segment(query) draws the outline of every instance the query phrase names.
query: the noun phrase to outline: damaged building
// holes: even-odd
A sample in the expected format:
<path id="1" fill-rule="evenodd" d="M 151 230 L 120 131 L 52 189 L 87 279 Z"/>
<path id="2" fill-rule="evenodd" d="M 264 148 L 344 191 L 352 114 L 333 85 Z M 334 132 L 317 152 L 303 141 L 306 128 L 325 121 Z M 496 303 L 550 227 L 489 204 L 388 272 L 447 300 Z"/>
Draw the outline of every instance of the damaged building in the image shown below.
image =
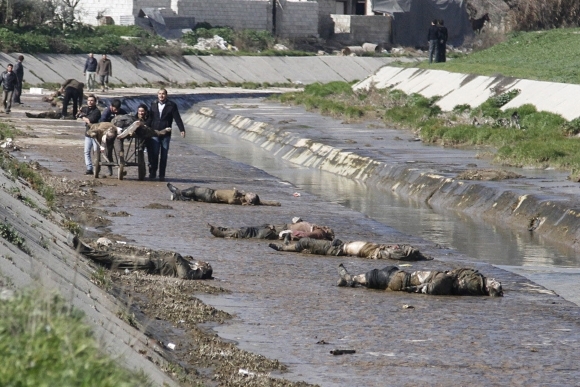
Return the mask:
<path id="1" fill-rule="evenodd" d="M 147 24 L 154 25 L 163 30 L 173 30 L 172 34 L 188 28 L 188 23 L 197 22 L 206 22 L 214 26 L 227 26 L 237 29 L 267 30 L 282 38 L 301 38 L 318 37 L 337 40 L 349 46 L 368 42 L 381 45 L 388 44 L 412 46 L 424 46 L 426 42 L 426 32 L 433 18 L 444 19 L 449 30 L 450 44 L 459 45 L 467 35 L 471 34 L 465 0 L 279 0 L 119 0 L 113 3 L 106 0 L 81 0 L 80 6 L 83 23 L 96 25 L 104 18 L 120 25 Z"/>

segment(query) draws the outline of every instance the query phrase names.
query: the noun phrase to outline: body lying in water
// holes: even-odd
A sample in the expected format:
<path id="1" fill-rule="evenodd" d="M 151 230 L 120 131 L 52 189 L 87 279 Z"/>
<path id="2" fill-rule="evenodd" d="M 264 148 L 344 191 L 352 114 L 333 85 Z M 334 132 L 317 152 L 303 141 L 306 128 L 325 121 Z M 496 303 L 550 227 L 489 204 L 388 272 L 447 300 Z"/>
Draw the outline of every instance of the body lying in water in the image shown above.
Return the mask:
<path id="1" fill-rule="evenodd" d="M 434 258 L 423 255 L 418 249 L 406 244 L 379 244 L 371 242 L 360 241 L 348 242 L 343 242 L 339 239 L 335 239 L 331 241 L 308 238 L 303 238 L 294 243 L 288 244 L 278 244 L 270 243 L 269 247 L 278 251 L 296 252 L 319 255 L 350 256 L 355 256 L 363 258 L 376 259 L 388 259 L 409 261 L 430 260 Z"/>
<path id="2" fill-rule="evenodd" d="M 171 193 L 170 199 L 173 200 L 196 201 L 210 203 L 222 203 L 236 205 L 257 205 L 280 206 L 280 202 L 261 200 L 256 193 L 240 191 L 235 188 L 231 189 L 214 189 L 205 187 L 193 186 L 183 190 L 181 190 L 169 183 L 166 184 Z"/>
<path id="3" fill-rule="evenodd" d="M 150 274 L 154 274 L 192 280 L 201 279 L 212 279 L 213 269 L 209 263 L 201 261 L 195 261 L 192 257 L 188 256 L 184 257 L 177 253 L 168 251 L 158 251 L 147 249 L 143 249 L 131 246 L 98 246 L 92 247 L 82 241 L 77 237 L 70 236 L 68 241 L 80 254 L 108 268 L 115 270 L 141 270 Z"/>
<path id="4" fill-rule="evenodd" d="M 251 238 L 272 240 L 283 239 L 288 243 L 293 239 L 296 240 L 306 237 L 314 239 L 321 239 L 332 240 L 334 237 L 334 231 L 329 227 L 325 226 L 321 226 L 300 220 L 300 221 L 287 224 L 265 224 L 258 226 L 252 226 L 236 228 L 217 227 L 209 224 L 211 234 L 217 237 L 228 238 L 242 238 L 247 239 Z"/>
<path id="5" fill-rule="evenodd" d="M 396 291 L 403 291 L 421 293 L 433 295 L 457 295 L 488 296 L 499 297 L 503 296 L 503 290 L 500 282 L 492 278 L 487 278 L 478 271 L 470 268 L 461 268 L 448 271 L 417 271 L 410 273 L 401 270 L 395 266 L 387 266 L 382 269 L 374 269 L 366 273 L 355 275 L 350 275 L 343 264 L 339 264 L 338 271 L 340 278 L 337 285 L 354 287 L 358 285 L 366 288 Z"/>

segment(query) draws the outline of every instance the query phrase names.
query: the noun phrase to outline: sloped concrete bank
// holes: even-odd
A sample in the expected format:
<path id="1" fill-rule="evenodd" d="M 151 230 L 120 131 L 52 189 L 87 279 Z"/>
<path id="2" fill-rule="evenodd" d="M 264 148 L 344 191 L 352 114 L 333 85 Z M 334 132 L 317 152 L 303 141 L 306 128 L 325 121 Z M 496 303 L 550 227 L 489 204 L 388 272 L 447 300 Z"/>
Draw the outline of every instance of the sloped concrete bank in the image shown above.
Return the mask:
<path id="1" fill-rule="evenodd" d="M 479 217 L 491 223 L 521 229 L 533 228 L 533 232 L 538 233 L 550 240 L 564 244 L 577 250 L 580 249 L 577 242 L 580 236 L 579 221 L 580 212 L 575 203 L 568 198 L 509 187 L 496 182 L 471 181 L 459 180 L 453 174 L 426 172 L 408 165 L 392 164 L 364 156 L 290 133 L 266 123 L 253 120 L 242 116 L 220 113 L 205 107 L 189 115 L 186 122 L 190 125 L 238 137 L 251 142 L 279 157 L 305 167 L 316 168 L 391 190 L 399 195 L 415 198 L 424 201 L 433 207 L 444 210 L 450 208 L 466 213 L 473 217 Z"/>
<path id="2" fill-rule="evenodd" d="M 145 56 L 135 65 L 119 55 L 110 55 L 113 70 L 110 82 L 117 85 L 142 85 L 156 83 L 188 85 L 213 83 L 218 84 L 250 82 L 280 84 L 288 83 L 307 84 L 316 82 L 347 81 L 362 80 L 383 66 L 394 61 L 406 61 L 407 58 L 314 56 L 306 57 L 251 57 L 189 56 L 159 58 Z M 59 83 L 68 78 L 84 79 L 83 70 L 87 55 L 43 54 L 24 54 L 24 81 L 31 85 L 40 85 L 44 83 Z M 0 53 L 0 64 L 15 63 L 19 54 Z"/>
<path id="3" fill-rule="evenodd" d="M 457 105 L 468 104 L 473 107 L 479 106 L 492 96 L 514 89 L 520 90 L 519 94 L 505 105 L 501 109 L 516 108 L 525 104 L 532 104 L 540 111 L 545 111 L 561 115 L 567 120 L 571 120 L 580 116 L 580 107 L 576 102 L 580 94 L 580 85 L 512 78 L 503 76 L 485 76 L 470 74 L 455 73 L 438 70 L 384 66 L 375 73 L 364 80 L 354 85 L 354 89 L 368 89 L 369 87 L 398 89 L 408 94 L 417 93 L 429 98 L 436 96 L 442 97 L 436 103 L 445 111 L 451 111 Z"/>

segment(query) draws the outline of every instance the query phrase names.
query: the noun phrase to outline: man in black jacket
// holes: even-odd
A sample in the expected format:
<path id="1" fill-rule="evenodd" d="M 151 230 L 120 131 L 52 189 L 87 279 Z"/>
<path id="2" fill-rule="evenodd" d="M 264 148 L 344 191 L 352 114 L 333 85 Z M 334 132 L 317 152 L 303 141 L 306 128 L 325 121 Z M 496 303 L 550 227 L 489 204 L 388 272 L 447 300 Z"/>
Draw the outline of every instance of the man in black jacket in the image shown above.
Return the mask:
<path id="1" fill-rule="evenodd" d="M 93 139 L 88 135 L 88 131 L 91 125 L 99 122 L 101 117 L 101 113 L 96 104 L 96 97 L 92 94 L 87 97 L 87 106 L 81 108 L 78 117 L 82 119 L 85 123 L 86 128 L 85 133 L 85 138 L 84 153 L 86 168 L 86 175 L 93 175 L 93 166 L 92 162 L 91 155 L 93 149 L 94 143 Z M 100 151 L 98 148 L 96 151 Z"/>
<path id="2" fill-rule="evenodd" d="M 15 88 L 13 98 L 13 103 L 20 104 L 22 104 L 21 99 L 22 88 L 24 71 L 23 65 L 22 63 L 24 59 L 24 55 L 20 55 L 18 58 L 18 62 L 16 62 L 16 63 L 13 70 L 17 76 L 18 80 L 18 82 Z"/>
<path id="3" fill-rule="evenodd" d="M 3 72 L 0 76 L 0 82 L 2 85 L 3 90 L 2 97 L 2 104 L 4 108 L 4 113 L 9 114 L 11 110 L 11 107 L 14 91 L 18 83 L 17 75 L 13 71 L 13 67 L 12 63 L 7 65 L 7 70 Z"/>
<path id="4" fill-rule="evenodd" d="M 167 90 L 162 89 L 158 91 L 158 100 L 152 102 L 150 111 L 151 121 L 151 129 L 160 131 L 165 129 L 171 129 L 174 120 L 177 125 L 182 137 L 185 137 L 185 128 L 176 104 L 167 99 Z M 171 130 L 167 134 L 150 138 L 147 142 L 147 150 L 149 162 L 149 179 L 155 179 L 159 167 L 159 180 L 164 182 L 171 134 Z"/>
<path id="5" fill-rule="evenodd" d="M 432 64 L 433 60 L 438 61 L 438 57 L 439 35 L 438 20 L 434 19 L 432 22 L 428 32 L 429 52 L 429 63 Z"/>
<path id="6" fill-rule="evenodd" d="M 71 100 L 73 104 L 73 108 L 72 112 L 73 118 L 77 118 L 78 107 L 82 105 L 84 88 L 84 83 L 78 81 L 74 79 L 67 79 L 61 86 L 59 92 L 64 95 L 63 99 L 62 114 L 62 119 L 66 118 L 67 114 L 68 105 Z"/>
<path id="7" fill-rule="evenodd" d="M 97 65 L 98 63 L 93 53 L 89 53 L 84 68 L 83 73 L 86 77 L 86 83 L 89 91 L 94 91 L 96 79 L 95 80 L 96 75 Z"/>

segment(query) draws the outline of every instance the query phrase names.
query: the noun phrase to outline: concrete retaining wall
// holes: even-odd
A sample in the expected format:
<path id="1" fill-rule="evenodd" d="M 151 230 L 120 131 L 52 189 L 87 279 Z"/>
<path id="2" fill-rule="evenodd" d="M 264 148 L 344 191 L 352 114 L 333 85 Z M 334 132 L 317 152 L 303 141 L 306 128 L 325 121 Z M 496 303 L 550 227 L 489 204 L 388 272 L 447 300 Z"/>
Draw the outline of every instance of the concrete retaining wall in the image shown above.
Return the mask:
<path id="1" fill-rule="evenodd" d="M 356 179 L 388 189 L 399 195 L 415 198 L 426 202 L 435 208 L 453 208 L 475 217 L 479 217 L 493 224 L 507 225 L 517 229 L 527 229 L 531 219 L 539 218 L 539 226 L 534 232 L 555 241 L 580 249 L 577 243 L 580 237 L 580 210 L 570 207 L 570 202 L 560 198 L 543 195 L 530 195 L 528 191 L 487 184 L 483 182 L 460 180 L 407 167 L 403 165 L 381 162 L 295 135 L 267 124 L 244 117 L 235 115 L 216 114 L 212 109 L 203 108 L 187 117 L 187 124 L 238 137 L 251 142 L 279 157 L 305 167 L 317 168 L 346 177 Z"/>
<path id="2" fill-rule="evenodd" d="M 314 1 L 286 1 L 282 3 L 282 7 L 278 7 L 277 16 L 277 23 L 276 27 L 278 35 L 285 38 L 302 37 L 307 37 L 311 36 L 318 37 L 318 3 Z"/>
<path id="3" fill-rule="evenodd" d="M 476 107 L 498 92 L 504 92 L 513 89 L 520 89 L 521 93 L 501 108 L 503 109 L 516 108 L 524 104 L 533 104 L 540 111 L 546 111 L 561 115 L 569 121 L 580 116 L 580 105 L 576 102 L 580 92 L 580 85 L 574 85 L 561 83 L 537 81 L 499 76 L 494 77 L 455 73 L 437 70 L 410 68 L 405 69 L 395 67 L 385 66 L 370 77 L 355 85 L 354 89 L 366 89 L 372 85 L 378 88 L 392 87 L 403 91 L 408 94 L 418 93 L 427 97 L 439 96 L 443 97 L 436 103 L 445 111 L 451 111 L 456 105 L 467 104 Z"/>
<path id="4" fill-rule="evenodd" d="M 246 29 L 271 30 L 272 22 L 272 7 L 269 0 L 173 0 L 173 4 L 172 8 L 181 16 L 194 16 L 197 22 L 207 22 L 214 26 L 229 26 L 236 29 Z"/>
<path id="5" fill-rule="evenodd" d="M 207 56 L 187 56 L 176 58 L 143 57 L 138 65 L 134 66 L 120 56 L 110 56 L 113 68 L 113 75 L 109 81 L 115 84 L 140 85 L 159 82 L 168 83 L 177 83 L 183 85 L 194 82 L 200 84 L 211 82 L 217 83 L 238 82 L 300 83 L 307 84 L 315 82 L 351 81 L 364 79 L 382 66 L 390 62 L 391 58 L 351 57 L 229 57 Z M 63 55 L 41 54 L 35 55 L 25 54 L 24 64 L 25 70 L 24 81 L 32 85 L 39 85 L 43 83 L 62 83 L 65 79 L 74 78 L 83 81 L 83 71 L 86 55 Z M 3 68 L 8 63 L 15 63 L 18 53 L 10 54 L 0 53 L 0 64 Z M 100 53 L 95 54 L 100 60 Z"/>
<path id="6" fill-rule="evenodd" d="M 391 18 L 384 16 L 339 15 L 334 14 L 330 16 L 334 22 L 334 38 L 345 44 L 361 44 L 366 42 L 378 44 L 383 44 L 391 41 Z"/>

